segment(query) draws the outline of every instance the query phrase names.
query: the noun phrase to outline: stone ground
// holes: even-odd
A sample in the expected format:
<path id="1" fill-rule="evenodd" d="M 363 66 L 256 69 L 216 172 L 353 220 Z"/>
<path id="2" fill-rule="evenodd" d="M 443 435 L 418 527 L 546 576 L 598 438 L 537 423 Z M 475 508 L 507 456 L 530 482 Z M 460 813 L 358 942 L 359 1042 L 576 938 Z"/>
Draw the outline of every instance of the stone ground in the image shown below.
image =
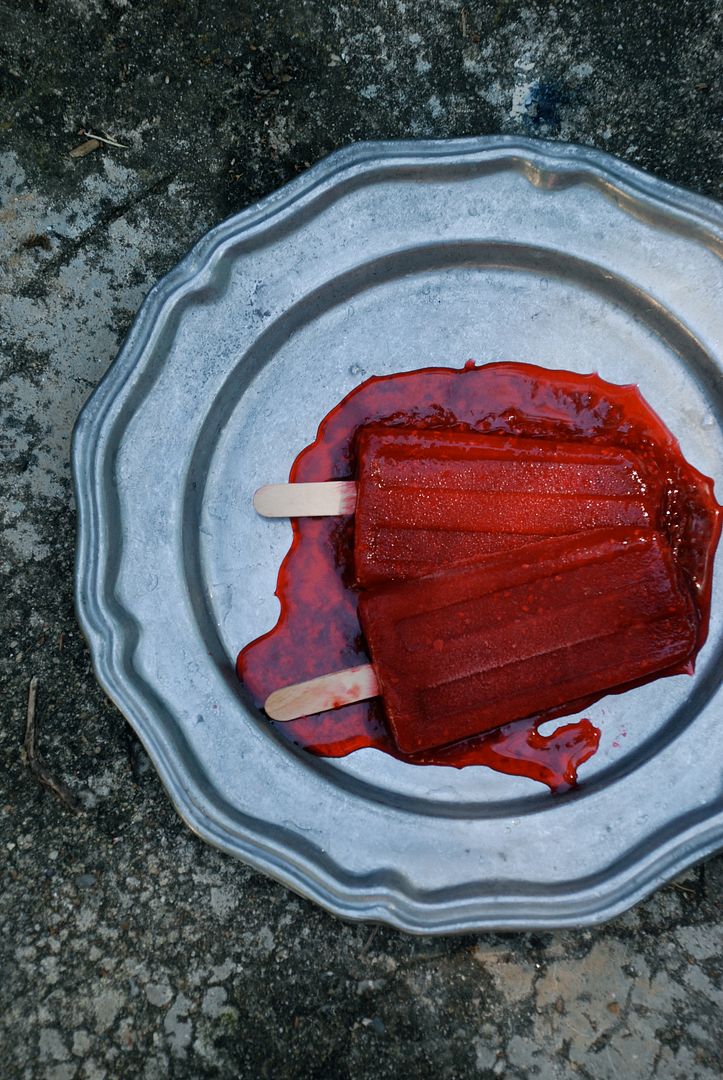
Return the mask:
<path id="1" fill-rule="evenodd" d="M 722 5 L 717 0 L 529 2 L 287 2 L 256 0 L 6 0 L 0 3 L 0 358 L 3 370 L 0 591 L 2 732 L 0 951 L 0 1076 L 72 1080 L 124 1077 L 505 1077 L 718 1079 L 720 1072 L 722 858 L 712 859 L 612 923 L 597 930 L 432 940 L 344 924 L 196 840 L 177 818 L 135 737 L 96 684 L 72 610 L 74 515 L 68 463 L 70 430 L 79 408 L 109 364 L 147 290 L 210 226 L 285 181 L 334 148 L 361 138 L 460 135 L 503 131 L 590 143 L 707 195 L 720 195 L 722 137 L 720 84 Z M 39 679 L 39 745 L 48 767 L 71 791 L 75 810 L 39 784 L 20 754 L 30 677 Z M 70 159 L 81 128 L 106 131 L 128 146 Z"/>

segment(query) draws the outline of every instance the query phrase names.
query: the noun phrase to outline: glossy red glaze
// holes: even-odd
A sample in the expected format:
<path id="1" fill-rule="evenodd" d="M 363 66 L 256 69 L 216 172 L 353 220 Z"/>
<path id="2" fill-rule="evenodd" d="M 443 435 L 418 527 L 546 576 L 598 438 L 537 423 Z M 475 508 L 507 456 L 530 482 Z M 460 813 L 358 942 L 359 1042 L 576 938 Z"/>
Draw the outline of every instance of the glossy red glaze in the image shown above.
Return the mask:
<path id="1" fill-rule="evenodd" d="M 386 717 L 396 746 L 407 754 L 433 750 L 542 711 L 572 711 L 576 701 L 666 673 L 685 671 L 697 641 L 697 614 L 687 588 L 682 586 L 665 538 L 651 529 L 616 528 L 551 537 L 515 551 L 501 551 L 418 578 L 362 591 L 358 613 L 384 703 Z"/>
<path id="2" fill-rule="evenodd" d="M 298 455 L 289 478 L 301 482 L 355 477 L 355 434 L 362 425 L 375 424 L 524 436 L 613 445 L 632 451 L 652 473 L 663 477 L 665 491 L 657 528 L 666 535 L 679 570 L 699 613 L 697 651 L 705 639 L 708 623 L 713 558 L 721 527 L 721 509 L 714 498 L 712 481 L 684 461 L 677 442 L 634 386 L 615 386 L 594 375 L 581 375 L 510 362 L 476 366 L 471 362 L 462 369 L 432 368 L 369 379 L 349 394 L 322 420 L 316 440 Z M 352 587 L 353 517 L 338 519 L 303 519 L 293 522 L 293 543 L 280 568 L 276 593 L 282 606 L 278 624 L 267 634 L 246 646 L 238 656 L 237 672 L 258 708 L 274 688 L 368 661 L 356 613 L 358 594 Z M 539 780 L 555 791 L 575 784 L 578 767 L 596 751 L 601 733 L 586 720 L 564 726 L 548 737 L 538 733 L 539 724 L 565 711 L 548 712 L 531 720 L 519 721 L 442 749 L 407 756 L 396 751 L 387 733 L 379 700 L 276 725 L 281 735 L 314 754 L 338 758 L 363 747 L 373 747 L 415 764 L 486 765 L 498 771 Z M 601 694 L 591 694 L 574 709 L 585 708 Z"/>
<path id="3" fill-rule="evenodd" d="M 357 438 L 358 488 L 354 522 L 354 559 L 356 583 L 361 587 L 418 577 L 458 562 L 496 551 L 509 551 L 549 537 L 615 526 L 656 527 L 663 505 L 663 487 L 657 471 L 651 476 L 637 456 L 616 446 L 463 431 L 367 426 L 362 427 Z"/>

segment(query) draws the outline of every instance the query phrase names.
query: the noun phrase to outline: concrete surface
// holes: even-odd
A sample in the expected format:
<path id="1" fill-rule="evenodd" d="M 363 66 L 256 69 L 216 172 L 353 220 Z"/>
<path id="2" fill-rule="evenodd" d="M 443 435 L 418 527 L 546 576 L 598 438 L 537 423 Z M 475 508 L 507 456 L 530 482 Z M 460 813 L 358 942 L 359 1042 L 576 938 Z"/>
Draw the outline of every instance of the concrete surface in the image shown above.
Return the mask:
<path id="1" fill-rule="evenodd" d="M 708 195 L 719 194 L 722 139 L 720 85 L 722 6 L 715 0 L 595 0 L 567 3 L 339 2 L 192 0 L 18 0 L 0 3 L 0 272 L 2 592 L 0 866 L 0 1076 L 73 1080 L 124 1077 L 528 1077 L 716 1080 L 720 1075 L 722 858 L 711 860 L 610 925 L 591 931 L 424 941 L 342 924 L 262 877 L 199 843 L 178 820 L 137 742 L 95 683 L 71 606 L 74 517 L 68 462 L 70 430 L 79 407 L 108 366 L 147 290 L 209 226 L 273 188 L 337 146 L 362 138 L 512 132 L 589 142 Z M 39 746 L 49 772 L 68 786 L 76 811 L 40 784 L 20 754 L 30 677 L 39 677 Z M 129 146 L 70 159 L 81 128 L 104 131 Z"/>

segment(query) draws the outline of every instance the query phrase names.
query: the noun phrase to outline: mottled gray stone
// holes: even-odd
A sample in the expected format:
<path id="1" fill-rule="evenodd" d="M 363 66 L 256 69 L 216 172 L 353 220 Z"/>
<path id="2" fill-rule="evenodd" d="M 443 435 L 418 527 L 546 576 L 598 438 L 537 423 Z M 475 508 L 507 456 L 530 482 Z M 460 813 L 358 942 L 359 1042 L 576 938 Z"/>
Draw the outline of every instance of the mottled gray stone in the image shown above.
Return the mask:
<path id="1" fill-rule="evenodd" d="M 204 1014 L 212 1018 L 216 1018 L 224 1011 L 224 1007 L 228 999 L 228 995 L 226 989 L 221 986 L 210 986 L 203 996 L 201 1008 Z"/>
<path id="2" fill-rule="evenodd" d="M 515 0 L 352 3 L 183 3 L 178 0 L 31 0 L 17 5 L 0 2 L 0 639 L 1 761 L 0 1045 L 3 1079 L 201 1078 L 484 1078 L 717 1080 L 723 1070 L 719 1038 L 722 858 L 712 859 L 609 925 L 584 931 L 432 940 L 342 923 L 198 841 L 174 814 L 144 752 L 95 682 L 73 611 L 74 516 L 68 464 L 71 428 L 79 408 L 108 367 L 147 291 L 210 226 L 277 187 L 329 151 L 362 138 L 514 133 L 587 142 L 707 195 L 721 194 L 721 16 L 719 0 L 573 1 L 555 6 Z M 21 746 L 29 680 L 39 676 L 38 738 L 46 764 L 81 800 L 76 814 L 39 786 L 22 762 Z M 128 145 L 69 159 L 80 128 L 102 129 Z"/>
<path id="3" fill-rule="evenodd" d="M 189 1018 L 189 1014 L 191 1002 L 183 994 L 179 994 L 164 1018 L 164 1029 L 168 1036 L 170 1048 L 173 1055 L 181 1057 L 185 1055 L 192 1038 L 192 1022 Z"/>
<path id="4" fill-rule="evenodd" d="M 148 984 L 145 989 L 146 996 L 151 1005 L 160 1007 L 166 1005 L 172 1000 L 173 993 L 169 985 Z"/>
<path id="5" fill-rule="evenodd" d="M 69 1056 L 68 1052 L 60 1032 L 56 1029 L 42 1029 L 39 1034 L 39 1055 L 41 1060 L 50 1060 L 65 1061 Z"/>

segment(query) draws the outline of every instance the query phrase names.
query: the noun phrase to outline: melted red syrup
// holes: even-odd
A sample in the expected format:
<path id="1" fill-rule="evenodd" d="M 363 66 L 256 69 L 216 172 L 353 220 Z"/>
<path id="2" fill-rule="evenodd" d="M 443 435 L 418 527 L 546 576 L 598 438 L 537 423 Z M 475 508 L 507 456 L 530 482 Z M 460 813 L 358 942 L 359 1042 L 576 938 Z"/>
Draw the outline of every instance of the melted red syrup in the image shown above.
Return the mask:
<path id="1" fill-rule="evenodd" d="M 667 535 L 683 581 L 693 597 L 700 618 L 696 654 L 704 642 L 708 628 L 713 558 L 721 527 L 721 508 L 713 496 L 713 482 L 685 462 L 676 440 L 634 386 L 616 386 L 597 377 L 509 362 L 476 366 L 472 360 L 462 369 L 430 368 L 369 379 L 344 398 L 321 422 L 316 440 L 299 454 L 290 471 L 290 481 L 303 482 L 354 478 L 356 467 L 354 451 L 356 429 L 366 424 L 438 428 L 605 443 L 626 447 L 665 478 L 665 494 L 657 527 Z M 272 689 L 368 661 L 356 613 L 358 594 L 353 588 L 353 516 L 339 518 L 293 520 L 293 542 L 281 566 L 276 591 L 282 610 L 276 627 L 241 650 L 237 662 L 237 672 L 259 709 Z M 577 784 L 577 768 L 596 752 L 601 732 L 586 719 L 562 726 L 548 737 L 537 730 L 544 721 L 587 707 L 603 695 L 595 694 L 568 707 L 506 725 L 494 731 L 442 748 L 410 756 L 399 753 L 386 732 L 381 702 L 376 699 L 275 726 L 282 736 L 318 756 L 339 757 L 369 746 L 413 764 L 455 766 L 484 765 L 503 773 L 524 776 L 561 791 Z M 694 656 L 683 670 L 692 674 Z"/>

